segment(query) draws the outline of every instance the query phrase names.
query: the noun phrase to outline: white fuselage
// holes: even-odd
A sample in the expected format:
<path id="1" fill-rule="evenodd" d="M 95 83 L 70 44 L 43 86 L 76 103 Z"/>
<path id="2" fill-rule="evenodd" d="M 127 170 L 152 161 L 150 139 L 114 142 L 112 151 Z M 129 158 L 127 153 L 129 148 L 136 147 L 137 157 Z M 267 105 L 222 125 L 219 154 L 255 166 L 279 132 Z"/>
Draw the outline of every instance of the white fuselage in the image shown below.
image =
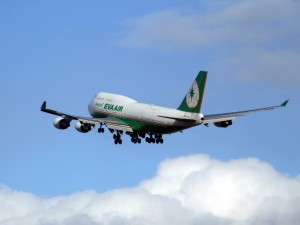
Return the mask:
<path id="1" fill-rule="evenodd" d="M 143 128 L 147 127 L 147 129 L 153 132 L 160 133 L 170 133 L 182 130 L 194 126 L 201 124 L 203 115 L 196 113 L 191 113 L 169 108 L 162 107 L 148 104 L 140 103 L 130 98 L 120 95 L 105 93 L 98 93 L 93 99 L 89 105 L 89 111 L 92 116 L 96 118 L 108 117 L 112 117 L 117 119 L 135 128 L 135 130 L 139 130 L 143 131 Z"/>

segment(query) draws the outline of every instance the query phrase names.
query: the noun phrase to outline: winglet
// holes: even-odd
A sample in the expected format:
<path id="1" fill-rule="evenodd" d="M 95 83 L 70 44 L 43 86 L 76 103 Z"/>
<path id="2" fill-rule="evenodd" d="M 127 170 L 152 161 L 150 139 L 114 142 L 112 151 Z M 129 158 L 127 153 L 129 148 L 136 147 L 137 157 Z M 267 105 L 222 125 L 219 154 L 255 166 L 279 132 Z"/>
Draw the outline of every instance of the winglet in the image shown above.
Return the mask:
<path id="1" fill-rule="evenodd" d="M 288 98 L 287 100 L 283 102 L 283 103 L 279 106 L 284 107 L 288 104 L 289 100 Z"/>
<path id="2" fill-rule="evenodd" d="M 46 109 L 46 101 L 44 101 L 41 107 L 41 111 L 42 111 Z"/>

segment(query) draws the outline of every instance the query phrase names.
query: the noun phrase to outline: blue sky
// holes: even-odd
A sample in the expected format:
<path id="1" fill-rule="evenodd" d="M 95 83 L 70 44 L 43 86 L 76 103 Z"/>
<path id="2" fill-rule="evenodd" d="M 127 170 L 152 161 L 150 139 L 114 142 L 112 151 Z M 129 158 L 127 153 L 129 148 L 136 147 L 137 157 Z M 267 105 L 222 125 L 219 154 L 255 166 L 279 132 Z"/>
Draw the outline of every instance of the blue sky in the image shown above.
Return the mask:
<path id="1" fill-rule="evenodd" d="M 125 1 L 0 1 L 0 63 L 1 85 L 0 92 L 2 127 L 0 131 L 0 183 L 12 189 L 47 198 L 90 190 L 100 193 L 122 188 L 132 187 L 155 175 L 159 163 L 167 159 L 196 154 L 205 154 L 215 159 L 227 162 L 234 159 L 255 158 L 271 165 L 280 173 L 296 178 L 300 173 L 299 154 L 300 146 L 299 142 L 300 58 L 300 33 L 299 2 L 290 0 L 262 1 L 227 1 L 153 1 L 149 2 Z M 110 133 L 99 134 L 95 131 L 85 134 L 79 133 L 72 127 L 65 131 L 56 130 L 52 124 L 55 117 L 38 111 L 42 103 L 46 99 L 50 108 L 77 115 L 88 116 L 87 105 L 95 94 L 102 91 L 122 94 L 143 102 L 175 108 L 179 105 L 199 70 L 208 70 L 208 77 L 202 113 L 213 114 L 276 105 L 289 98 L 290 102 L 286 108 L 238 118 L 230 128 L 222 129 L 212 126 L 208 128 L 200 126 L 181 133 L 166 136 L 164 145 L 132 145 L 128 137 L 124 138 L 124 144 L 115 146 Z"/>

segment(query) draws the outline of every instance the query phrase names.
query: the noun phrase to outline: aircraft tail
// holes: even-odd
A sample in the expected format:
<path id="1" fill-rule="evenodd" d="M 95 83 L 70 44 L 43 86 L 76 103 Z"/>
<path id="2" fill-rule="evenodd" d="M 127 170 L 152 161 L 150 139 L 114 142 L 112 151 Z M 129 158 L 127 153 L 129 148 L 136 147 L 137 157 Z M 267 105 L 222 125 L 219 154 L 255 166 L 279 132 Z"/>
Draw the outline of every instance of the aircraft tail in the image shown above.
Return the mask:
<path id="1" fill-rule="evenodd" d="M 194 113 L 200 113 L 201 106 L 202 104 L 202 100 L 204 95 L 205 83 L 206 85 L 207 72 L 205 71 L 200 71 L 191 87 L 187 93 L 185 97 L 180 105 L 177 109 L 182 111 Z"/>

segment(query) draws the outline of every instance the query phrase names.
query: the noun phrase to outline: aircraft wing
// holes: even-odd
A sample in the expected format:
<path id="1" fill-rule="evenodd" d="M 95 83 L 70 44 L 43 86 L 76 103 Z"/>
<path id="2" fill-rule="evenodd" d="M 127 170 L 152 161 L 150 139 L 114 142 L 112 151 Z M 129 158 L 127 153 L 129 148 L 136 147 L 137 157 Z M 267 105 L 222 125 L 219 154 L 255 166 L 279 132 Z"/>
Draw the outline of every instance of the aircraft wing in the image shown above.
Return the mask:
<path id="1" fill-rule="evenodd" d="M 287 104 L 289 100 L 285 100 L 281 105 L 268 107 L 255 109 L 243 111 L 234 112 L 219 114 L 209 115 L 205 115 L 204 117 L 203 124 L 207 125 L 207 124 L 211 123 L 215 123 L 220 122 L 230 121 L 234 119 L 239 116 L 243 116 L 248 114 L 261 111 L 272 110 L 276 108 L 285 107 Z"/>
<path id="2" fill-rule="evenodd" d="M 93 125 L 98 125 L 105 124 L 109 130 L 110 129 L 122 130 L 126 131 L 133 132 L 132 128 L 128 125 L 116 119 L 112 118 L 96 118 L 77 116 L 68 114 L 60 112 L 55 110 L 49 109 L 47 109 L 46 105 L 46 101 L 44 101 L 41 107 L 41 111 L 51 114 L 63 117 L 69 121 L 70 122 L 73 120 L 77 120 L 81 122 Z"/>

